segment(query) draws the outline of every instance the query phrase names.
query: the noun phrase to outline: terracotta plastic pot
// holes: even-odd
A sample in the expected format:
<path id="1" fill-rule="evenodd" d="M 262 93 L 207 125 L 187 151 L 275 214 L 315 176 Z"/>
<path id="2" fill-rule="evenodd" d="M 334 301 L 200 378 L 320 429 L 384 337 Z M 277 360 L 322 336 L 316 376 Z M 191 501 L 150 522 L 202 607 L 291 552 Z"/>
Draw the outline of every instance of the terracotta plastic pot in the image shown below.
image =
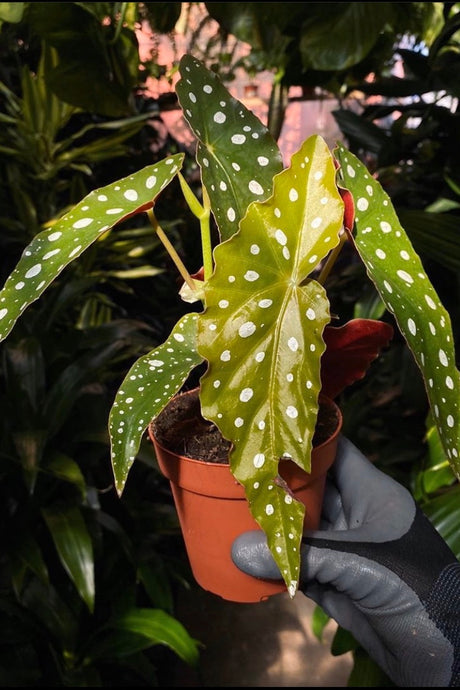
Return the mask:
<path id="1" fill-rule="evenodd" d="M 229 464 L 206 462 L 179 455 L 160 445 L 154 433 L 154 423 L 149 424 L 149 436 L 154 446 L 160 470 L 169 479 L 191 568 L 195 579 L 201 587 L 227 600 L 244 603 L 260 601 L 287 590 L 284 581 L 272 581 L 257 579 L 243 573 L 234 565 L 231 556 L 231 547 L 235 538 L 243 532 L 260 528 L 251 515 L 243 487 L 237 482 L 231 473 Z M 332 400 L 326 399 L 325 403 L 336 409 L 337 427 L 333 435 L 325 442 L 313 449 L 312 458 L 312 472 L 308 474 L 291 461 L 281 461 L 280 473 L 287 482 L 297 499 L 306 505 L 305 529 L 318 529 L 324 492 L 326 475 L 335 458 L 338 437 L 342 424 L 342 416 L 338 407 Z M 181 394 L 196 396 L 199 392 L 195 389 Z"/>

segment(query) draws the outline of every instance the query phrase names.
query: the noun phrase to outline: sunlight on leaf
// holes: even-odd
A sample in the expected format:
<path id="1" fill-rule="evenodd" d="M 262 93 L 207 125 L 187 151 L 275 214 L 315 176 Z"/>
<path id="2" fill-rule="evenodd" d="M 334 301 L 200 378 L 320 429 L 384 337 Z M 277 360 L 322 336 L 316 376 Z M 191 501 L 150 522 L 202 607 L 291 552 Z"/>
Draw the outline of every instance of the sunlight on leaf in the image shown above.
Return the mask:
<path id="1" fill-rule="evenodd" d="M 308 472 L 311 468 L 311 449 L 317 414 L 320 386 L 320 359 L 325 347 L 322 335 L 325 325 L 330 321 L 329 304 L 324 288 L 309 276 L 318 264 L 339 241 L 343 215 L 343 204 L 335 184 L 335 170 L 329 149 L 321 137 L 311 137 L 293 157 L 291 167 L 275 177 L 273 196 L 265 202 L 252 204 L 241 224 L 239 233 L 215 249 L 215 273 L 205 286 L 207 310 L 199 320 L 199 351 L 209 362 L 209 368 L 202 380 L 202 407 L 205 416 L 215 422 L 225 437 L 235 444 L 230 459 L 233 475 L 244 485 L 254 517 L 267 534 L 273 553 L 278 555 L 280 569 L 292 594 L 296 586 L 304 507 L 292 499 L 276 482 L 280 457 L 290 457 Z M 222 410 L 235 411 L 223 416 Z"/>

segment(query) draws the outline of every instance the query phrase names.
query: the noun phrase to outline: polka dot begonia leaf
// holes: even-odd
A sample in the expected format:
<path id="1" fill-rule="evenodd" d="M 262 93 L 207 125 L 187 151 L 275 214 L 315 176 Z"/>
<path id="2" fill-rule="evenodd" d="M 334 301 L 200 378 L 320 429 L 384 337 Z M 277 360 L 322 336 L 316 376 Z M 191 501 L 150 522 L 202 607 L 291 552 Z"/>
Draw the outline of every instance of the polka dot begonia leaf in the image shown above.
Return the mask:
<path id="1" fill-rule="evenodd" d="M 129 471 L 138 452 L 142 436 L 152 419 L 156 417 L 171 399 L 180 389 L 192 369 L 204 360 L 197 352 L 197 329 L 198 313 L 188 313 L 178 321 L 167 340 L 146 355 L 138 359 L 130 369 L 118 391 L 110 413 L 109 424 L 112 458 L 112 464 L 118 495 L 122 494 Z"/>
<path id="2" fill-rule="evenodd" d="M 16 267 L 8 278 L 0 294 L 0 340 L 4 339 L 10 332 L 19 317 L 30 304 L 39 298 L 44 291 L 56 278 L 66 266 L 78 257 L 105 232 L 121 221 L 135 214 L 152 207 L 155 198 L 173 178 L 181 168 L 184 157 L 183 153 L 172 155 L 156 164 L 145 168 L 116 182 L 93 191 L 50 228 L 36 235 L 24 251 Z"/>
<path id="3" fill-rule="evenodd" d="M 377 180 L 372 177 L 361 162 L 340 144 L 335 154 L 340 165 L 341 184 L 353 194 L 355 212 L 355 225 L 353 229 L 353 240 L 370 276 L 387 308 L 393 315 L 422 373 L 430 405 L 444 451 L 456 476 L 460 479 L 460 438 L 459 433 L 460 375 L 456 365 L 454 342 L 449 314 L 443 306 L 423 267 L 421 260 L 400 223 L 390 199 Z"/>
<path id="4" fill-rule="evenodd" d="M 240 232 L 215 249 L 215 272 L 205 286 L 206 311 L 200 316 L 198 330 L 198 350 L 210 365 L 201 380 L 201 403 L 205 417 L 212 420 L 233 444 L 230 460 L 232 472 L 244 487 L 254 518 L 266 533 L 269 545 L 292 596 L 298 585 L 299 547 L 302 531 L 304 510 L 277 481 L 279 460 L 288 456 L 307 471 L 311 470 L 311 447 L 316 421 L 320 387 L 320 359 L 324 350 L 323 329 L 330 320 L 329 303 L 324 288 L 309 276 L 331 249 L 338 244 L 343 217 L 343 203 L 336 186 L 333 158 L 325 142 L 319 137 L 311 137 L 293 157 L 290 167 L 275 177 L 273 196 L 264 202 L 252 203 L 241 223 Z"/>
<path id="5" fill-rule="evenodd" d="M 183 113 L 197 140 L 196 158 L 201 168 L 203 183 L 212 201 L 212 208 L 222 240 L 227 239 L 237 231 L 239 222 L 252 201 L 266 199 L 271 195 L 274 175 L 282 171 L 281 154 L 275 141 L 261 121 L 240 102 L 233 98 L 214 73 L 208 70 L 202 62 L 189 55 L 183 55 L 179 65 L 181 79 L 175 87 Z"/>

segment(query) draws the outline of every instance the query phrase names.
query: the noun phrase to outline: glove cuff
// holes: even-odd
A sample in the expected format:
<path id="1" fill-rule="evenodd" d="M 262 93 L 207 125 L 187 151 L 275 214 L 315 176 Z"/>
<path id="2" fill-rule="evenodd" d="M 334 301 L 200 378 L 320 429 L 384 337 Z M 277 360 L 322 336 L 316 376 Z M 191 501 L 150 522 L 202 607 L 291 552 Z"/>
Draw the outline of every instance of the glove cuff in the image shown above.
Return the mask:
<path id="1" fill-rule="evenodd" d="M 452 677 L 449 687 L 456 687 L 460 686 L 460 563 L 456 562 L 446 566 L 434 583 L 426 603 L 426 609 L 436 626 L 451 643 L 454 650 L 454 662 L 452 670 Z"/>

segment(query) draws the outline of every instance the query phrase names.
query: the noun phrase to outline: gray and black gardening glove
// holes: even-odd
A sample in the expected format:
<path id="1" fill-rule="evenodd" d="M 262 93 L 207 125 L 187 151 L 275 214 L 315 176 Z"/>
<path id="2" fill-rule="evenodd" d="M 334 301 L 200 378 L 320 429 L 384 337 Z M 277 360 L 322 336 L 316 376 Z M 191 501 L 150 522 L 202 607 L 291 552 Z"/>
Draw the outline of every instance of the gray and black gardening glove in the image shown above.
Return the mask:
<path id="1" fill-rule="evenodd" d="M 339 449 L 326 490 L 321 529 L 307 533 L 302 540 L 300 590 L 314 601 L 343 628 L 350 631 L 360 644 L 397 686 L 458 686 L 460 679 L 460 564 L 446 543 L 417 506 L 409 492 L 398 483 L 374 467 L 348 439 L 340 437 Z M 239 536 L 234 542 L 232 556 L 235 563 L 241 570 L 256 577 L 279 579 L 280 573 L 266 545 L 264 532 L 252 531 Z"/>

